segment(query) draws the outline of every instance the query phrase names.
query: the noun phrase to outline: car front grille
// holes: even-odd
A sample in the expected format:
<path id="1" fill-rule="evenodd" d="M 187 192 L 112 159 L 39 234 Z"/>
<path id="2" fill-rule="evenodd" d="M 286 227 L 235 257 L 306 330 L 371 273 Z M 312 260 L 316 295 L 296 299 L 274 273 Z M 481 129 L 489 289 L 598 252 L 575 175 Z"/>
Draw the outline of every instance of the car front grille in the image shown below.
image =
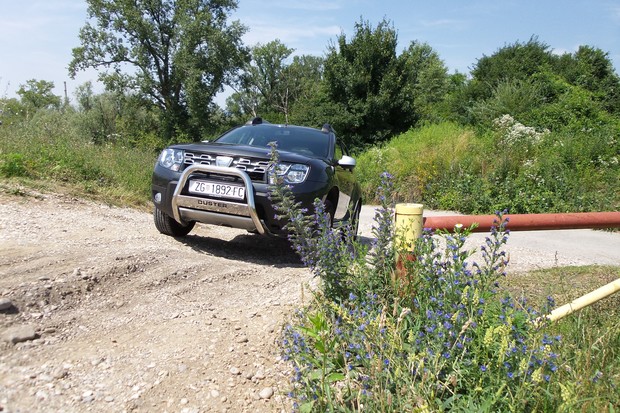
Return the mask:
<path id="1" fill-rule="evenodd" d="M 265 182 L 267 171 L 270 163 L 268 160 L 256 158 L 235 156 L 230 166 L 235 167 L 246 172 L 252 181 Z M 196 164 L 209 165 L 216 165 L 216 154 L 185 152 L 184 162 L 185 166 Z"/>

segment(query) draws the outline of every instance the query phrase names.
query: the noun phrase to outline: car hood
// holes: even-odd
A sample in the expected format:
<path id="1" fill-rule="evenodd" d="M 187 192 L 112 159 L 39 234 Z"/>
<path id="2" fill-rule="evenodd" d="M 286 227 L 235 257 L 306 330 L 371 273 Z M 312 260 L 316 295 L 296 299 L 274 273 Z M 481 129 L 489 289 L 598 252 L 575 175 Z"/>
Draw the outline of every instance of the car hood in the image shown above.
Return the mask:
<path id="1" fill-rule="evenodd" d="M 226 156 L 245 156 L 266 159 L 270 159 L 271 151 L 270 147 L 258 147 L 243 145 L 227 144 L 223 144 L 215 142 L 197 142 L 199 143 L 181 144 L 170 146 L 173 148 L 191 152 L 200 152 Z M 307 164 L 314 161 L 321 161 L 327 164 L 327 160 L 323 159 L 310 157 L 287 151 L 278 151 L 279 155 L 281 161 Z"/>

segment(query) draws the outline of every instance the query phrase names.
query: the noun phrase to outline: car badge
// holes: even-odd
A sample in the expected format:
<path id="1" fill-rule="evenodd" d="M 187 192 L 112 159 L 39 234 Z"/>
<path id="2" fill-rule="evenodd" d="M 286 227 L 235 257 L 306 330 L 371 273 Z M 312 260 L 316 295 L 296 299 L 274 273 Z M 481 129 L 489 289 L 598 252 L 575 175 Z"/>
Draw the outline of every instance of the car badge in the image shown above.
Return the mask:
<path id="1" fill-rule="evenodd" d="M 216 159 L 216 166 L 221 167 L 228 167 L 232 164 L 233 160 L 233 158 L 228 156 L 217 156 Z"/>

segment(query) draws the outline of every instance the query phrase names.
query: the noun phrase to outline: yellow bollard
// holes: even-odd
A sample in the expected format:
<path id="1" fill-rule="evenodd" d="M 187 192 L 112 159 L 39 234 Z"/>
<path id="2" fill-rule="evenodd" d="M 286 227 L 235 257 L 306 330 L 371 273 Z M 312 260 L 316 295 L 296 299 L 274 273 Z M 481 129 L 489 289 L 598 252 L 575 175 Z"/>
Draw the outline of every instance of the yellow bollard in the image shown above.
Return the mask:
<path id="1" fill-rule="evenodd" d="M 395 205 L 395 229 L 397 238 L 400 242 L 399 249 L 413 250 L 413 247 L 416 239 L 422 235 L 423 225 L 423 204 L 407 203 L 404 203 Z"/>
<path id="2" fill-rule="evenodd" d="M 400 289 L 403 293 L 407 291 L 410 292 L 410 275 L 408 275 L 407 262 L 417 261 L 413 251 L 416 239 L 421 236 L 423 228 L 423 204 L 408 204 L 396 204 L 395 209 L 395 229 L 397 245 L 396 244 L 397 251 L 395 275 L 395 282 L 400 283 Z"/>

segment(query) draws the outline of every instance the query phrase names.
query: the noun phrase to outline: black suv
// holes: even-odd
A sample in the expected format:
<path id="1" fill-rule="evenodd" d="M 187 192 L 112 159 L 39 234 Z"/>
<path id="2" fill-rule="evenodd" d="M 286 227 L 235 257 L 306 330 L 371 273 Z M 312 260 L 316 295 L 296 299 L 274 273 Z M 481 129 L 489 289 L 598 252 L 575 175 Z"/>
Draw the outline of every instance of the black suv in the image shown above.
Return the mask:
<path id="1" fill-rule="evenodd" d="M 360 187 L 355 178 L 354 169 L 356 162 L 348 153 L 343 143 L 338 140 L 332 128 L 327 124 L 321 129 L 288 125 L 271 124 L 258 117 L 246 124 L 228 131 L 214 141 L 173 145 L 163 150 L 155 165 L 152 181 L 152 197 L 154 204 L 154 220 L 156 228 L 163 234 L 178 237 L 188 235 L 196 222 L 240 228 L 266 235 L 286 235 L 283 226 L 287 223 L 278 219 L 269 196 L 269 186 L 273 184 L 277 175 L 290 187 L 295 198 L 309 211 L 313 211 L 313 203 L 316 198 L 322 200 L 331 222 L 350 222 L 356 229 L 362 203 Z M 270 142 L 275 142 L 279 155 L 279 164 L 272 166 Z"/>

